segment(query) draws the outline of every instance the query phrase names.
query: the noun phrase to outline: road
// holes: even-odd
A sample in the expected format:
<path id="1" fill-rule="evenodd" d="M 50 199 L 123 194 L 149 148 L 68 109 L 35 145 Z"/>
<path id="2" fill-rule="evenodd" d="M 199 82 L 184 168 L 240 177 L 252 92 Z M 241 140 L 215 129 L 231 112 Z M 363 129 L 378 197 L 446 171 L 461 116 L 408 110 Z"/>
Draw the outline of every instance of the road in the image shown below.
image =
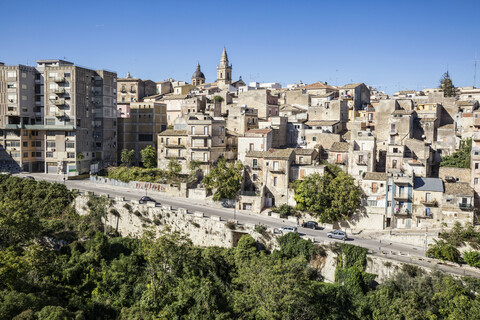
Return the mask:
<path id="1" fill-rule="evenodd" d="M 14 175 L 22 177 L 27 176 L 32 176 L 37 180 L 44 180 L 52 182 L 64 183 L 70 189 L 78 189 L 82 191 L 89 191 L 98 194 L 107 194 L 112 197 L 123 197 L 128 200 L 138 200 L 142 196 L 147 195 L 152 198 L 165 205 L 170 205 L 174 208 L 184 208 L 192 212 L 197 211 L 203 212 L 207 216 L 218 216 L 225 220 L 234 219 L 234 210 L 222 207 L 218 204 L 210 202 L 204 202 L 181 197 L 166 195 L 160 192 L 152 191 L 139 190 L 123 187 L 92 183 L 88 179 L 84 180 L 63 180 L 63 175 L 58 175 L 38 173 L 22 173 Z M 468 267 L 461 267 L 454 265 L 437 264 L 435 260 L 425 258 L 424 248 L 407 244 L 387 242 L 363 237 L 359 235 L 351 236 L 346 242 L 367 248 L 376 255 L 384 256 L 396 260 L 431 268 L 434 264 L 440 270 L 463 276 L 466 275 L 480 278 L 480 272 Z M 262 224 L 272 228 L 278 228 L 289 225 L 294 225 L 294 222 L 241 210 L 236 210 L 235 217 L 239 224 Z M 330 230 L 315 230 L 299 227 L 298 230 L 301 235 L 305 235 L 317 242 L 326 243 L 335 241 L 342 242 L 341 240 L 329 239 L 326 234 Z"/>

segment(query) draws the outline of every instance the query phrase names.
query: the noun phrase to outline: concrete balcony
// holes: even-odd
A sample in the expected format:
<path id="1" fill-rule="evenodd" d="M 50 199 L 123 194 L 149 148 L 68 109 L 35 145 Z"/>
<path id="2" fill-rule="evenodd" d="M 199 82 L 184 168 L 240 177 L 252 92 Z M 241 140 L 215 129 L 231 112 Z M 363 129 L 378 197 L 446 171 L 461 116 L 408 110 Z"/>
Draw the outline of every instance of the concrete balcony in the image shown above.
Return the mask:
<path id="1" fill-rule="evenodd" d="M 185 148 L 185 145 L 177 144 L 169 144 L 164 146 L 166 147 L 164 148 L 176 149 L 180 149 Z"/>
<path id="2" fill-rule="evenodd" d="M 401 193 L 393 195 L 393 198 L 398 201 L 408 201 L 409 197 L 410 196 L 406 193 Z"/>
<path id="3" fill-rule="evenodd" d="M 432 200 L 426 201 L 428 200 L 423 200 L 422 199 L 421 204 L 427 207 L 434 207 L 438 206 L 438 202 L 436 200 Z"/>
<path id="4" fill-rule="evenodd" d="M 66 115 L 64 111 L 57 111 L 56 113 L 55 111 L 55 116 L 58 117 L 65 117 Z"/>
<path id="5" fill-rule="evenodd" d="M 211 148 L 208 146 L 197 146 L 193 145 L 189 148 L 199 150 L 207 150 Z"/>
<path id="6" fill-rule="evenodd" d="M 54 90 L 55 94 L 59 95 L 61 94 L 65 94 L 65 88 L 58 88 Z"/>
<path id="7" fill-rule="evenodd" d="M 64 106 L 65 104 L 65 100 L 63 99 L 57 99 L 59 100 L 55 100 L 54 103 L 56 106 Z"/>
<path id="8" fill-rule="evenodd" d="M 65 82 L 65 77 L 55 77 L 54 80 L 56 83 L 61 83 Z"/>

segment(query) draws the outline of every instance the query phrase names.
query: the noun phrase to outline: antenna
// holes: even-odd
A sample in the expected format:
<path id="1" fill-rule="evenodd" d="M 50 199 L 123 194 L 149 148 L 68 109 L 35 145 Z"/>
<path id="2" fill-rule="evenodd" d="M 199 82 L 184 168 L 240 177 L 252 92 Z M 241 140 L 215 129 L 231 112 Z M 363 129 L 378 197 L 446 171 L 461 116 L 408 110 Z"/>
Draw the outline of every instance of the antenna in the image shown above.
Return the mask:
<path id="1" fill-rule="evenodd" d="M 476 75 L 477 59 L 477 52 L 475 52 L 474 67 L 474 79 L 473 88 L 477 87 L 476 86 Z"/>

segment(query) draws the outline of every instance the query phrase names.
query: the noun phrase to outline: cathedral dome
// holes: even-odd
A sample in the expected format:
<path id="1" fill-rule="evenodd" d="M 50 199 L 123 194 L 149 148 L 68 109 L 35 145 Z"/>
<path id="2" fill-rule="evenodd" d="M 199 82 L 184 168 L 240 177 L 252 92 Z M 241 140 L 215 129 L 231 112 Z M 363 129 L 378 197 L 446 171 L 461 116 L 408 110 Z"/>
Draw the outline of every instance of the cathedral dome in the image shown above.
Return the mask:
<path id="1" fill-rule="evenodd" d="M 203 73 L 200 69 L 200 65 L 198 63 L 197 68 L 193 75 L 192 74 L 192 79 L 195 78 L 200 78 L 205 79 L 205 77 Z"/>

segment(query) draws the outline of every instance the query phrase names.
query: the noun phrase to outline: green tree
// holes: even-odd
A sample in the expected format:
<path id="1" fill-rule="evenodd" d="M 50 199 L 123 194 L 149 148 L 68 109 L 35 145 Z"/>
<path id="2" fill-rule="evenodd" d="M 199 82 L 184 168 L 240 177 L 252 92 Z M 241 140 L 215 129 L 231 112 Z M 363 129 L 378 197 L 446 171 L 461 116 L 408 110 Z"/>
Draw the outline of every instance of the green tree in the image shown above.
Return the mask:
<path id="1" fill-rule="evenodd" d="M 123 149 L 121 155 L 121 161 L 125 166 L 129 167 L 134 159 L 135 157 L 135 151 L 133 150 Z"/>
<path id="2" fill-rule="evenodd" d="M 356 186 L 353 178 L 349 175 L 340 170 L 337 166 L 328 166 L 324 175 L 314 174 L 307 176 L 304 180 L 300 180 L 295 183 L 295 199 L 297 203 L 297 209 L 309 212 L 313 214 L 322 222 L 331 223 L 336 222 L 342 219 L 348 219 L 360 206 L 360 200 L 361 192 L 358 186 Z"/>
<path id="3" fill-rule="evenodd" d="M 461 141 L 460 150 L 459 150 L 448 156 L 443 156 L 439 166 L 449 167 L 464 168 L 470 168 L 470 156 L 472 145 L 472 138 L 468 138 Z"/>
<path id="4" fill-rule="evenodd" d="M 177 159 L 173 158 L 169 159 L 168 168 L 169 173 L 171 176 L 175 176 L 179 174 L 181 172 L 182 168 L 181 164 L 179 163 Z"/>
<path id="5" fill-rule="evenodd" d="M 156 152 L 153 146 L 149 145 L 147 146 L 141 150 L 141 156 L 144 167 L 149 169 L 154 168 L 157 166 L 157 159 Z"/>
<path id="6" fill-rule="evenodd" d="M 439 88 L 443 89 L 444 95 L 444 97 L 451 97 L 455 96 L 455 88 L 448 72 L 447 70 L 447 72 L 443 74 L 441 80 L 440 78 L 440 83 Z"/>
<path id="7" fill-rule="evenodd" d="M 216 102 L 222 103 L 224 100 L 224 98 L 220 96 L 217 95 L 213 97 L 213 101 Z"/>
<path id="8" fill-rule="evenodd" d="M 202 180 L 209 192 L 216 189 L 212 200 L 218 201 L 222 199 L 235 199 L 236 196 L 241 187 L 243 166 L 238 160 L 236 163 L 228 163 L 224 157 L 218 159 L 217 165 L 212 168 L 207 176 Z"/>

